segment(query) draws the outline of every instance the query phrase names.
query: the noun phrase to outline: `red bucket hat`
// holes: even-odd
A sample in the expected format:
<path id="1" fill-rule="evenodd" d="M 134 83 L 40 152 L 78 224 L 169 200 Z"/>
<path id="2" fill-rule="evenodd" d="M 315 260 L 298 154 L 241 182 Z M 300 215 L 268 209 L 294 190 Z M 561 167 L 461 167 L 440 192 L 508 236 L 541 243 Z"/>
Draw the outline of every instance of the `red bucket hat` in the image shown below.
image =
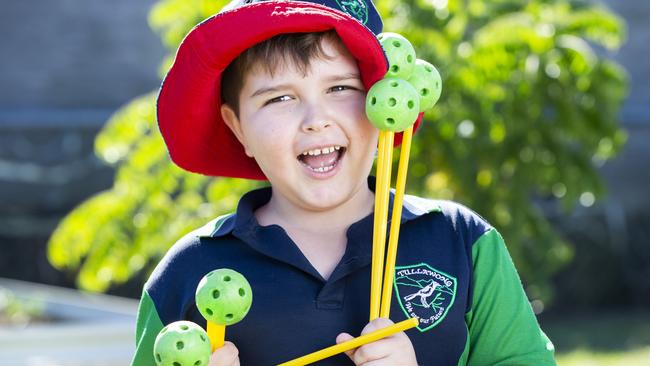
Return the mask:
<path id="1" fill-rule="evenodd" d="M 164 79 L 157 99 L 157 117 L 159 128 L 169 151 L 172 161 L 184 170 L 205 175 L 267 180 L 255 161 L 246 155 L 242 146 L 224 122 L 220 114 L 221 102 L 221 77 L 223 72 L 232 61 L 248 48 L 274 36 L 285 33 L 320 32 L 334 29 L 358 64 L 363 84 L 368 89 L 385 75 L 388 65 L 384 52 L 376 37 L 382 30 L 381 18 L 370 0 L 321 0 L 317 2 L 299 1 L 265 1 L 235 0 L 218 13 L 199 24 L 189 32 L 178 49 L 174 63 Z M 401 144 L 401 134 L 395 134 L 395 145 Z M 422 118 L 420 113 L 416 127 Z"/>

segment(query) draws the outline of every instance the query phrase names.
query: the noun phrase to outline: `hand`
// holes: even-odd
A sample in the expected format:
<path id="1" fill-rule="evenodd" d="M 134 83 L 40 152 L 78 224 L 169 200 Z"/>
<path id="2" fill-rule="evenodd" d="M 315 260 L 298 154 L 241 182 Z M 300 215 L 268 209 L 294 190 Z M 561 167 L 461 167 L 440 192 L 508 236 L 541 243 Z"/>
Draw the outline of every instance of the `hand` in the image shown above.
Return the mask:
<path id="1" fill-rule="evenodd" d="M 412 343 L 408 337 L 404 332 L 399 332 L 387 337 L 346 352 L 349 358 L 358 366 L 418 366 Z M 379 318 L 374 320 L 365 326 L 361 334 L 363 335 L 394 324 L 391 320 L 384 318 Z M 346 333 L 342 333 L 337 336 L 336 341 L 337 344 L 353 339 L 351 335 Z"/>
<path id="2" fill-rule="evenodd" d="M 224 345 L 216 350 L 212 355 L 208 366 L 240 366 L 240 363 L 238 355 L 239 351 L 233 343 L 228 341 L 225 341 Z"/>

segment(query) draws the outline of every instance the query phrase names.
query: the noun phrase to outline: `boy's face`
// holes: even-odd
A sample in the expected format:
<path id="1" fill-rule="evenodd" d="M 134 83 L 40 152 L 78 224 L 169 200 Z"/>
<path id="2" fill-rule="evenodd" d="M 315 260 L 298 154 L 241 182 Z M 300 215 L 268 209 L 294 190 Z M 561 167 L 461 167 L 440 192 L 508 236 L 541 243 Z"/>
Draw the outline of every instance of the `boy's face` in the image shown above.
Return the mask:
<path id="1" fill-rule="evenodd" d="M 360 79 L 359 71 L 354 58 L 347 52 L 326 39 L 322 43 L 323 52 L 331 59 L 312 59 L 306 76 L 289 63 L 278 68 L 272 76 L 261 67 L 255 67 L 249 71 L 244 79 L 239 101 L 239 117 L 227 104 L 221 108 L 224 119 L 243 145 L 248 155 L 254 158 L 271 183 L 274 195 L 278 194 L 291 205 L 312 211 L 324 211 L 343 204 L 367 187 L 366 179 L 372 166 L 377 142 L 378 131 L 367 119 L 365 112 L 366 91 Z"/>

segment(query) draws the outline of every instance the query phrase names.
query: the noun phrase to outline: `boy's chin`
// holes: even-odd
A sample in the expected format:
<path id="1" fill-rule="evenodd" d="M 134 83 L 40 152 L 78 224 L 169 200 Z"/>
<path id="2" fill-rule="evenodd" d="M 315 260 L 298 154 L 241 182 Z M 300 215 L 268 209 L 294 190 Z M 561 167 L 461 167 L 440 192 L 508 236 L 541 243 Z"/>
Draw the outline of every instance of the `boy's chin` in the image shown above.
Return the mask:
<path id="1" fill-rule="evenodd" d="M 351 194 L 347 194 L 341 190 L 335 191 L 317 189 L 310 192 L 304 192 L 301 198 L 304 208 L 310 211 L 322 212 L 331 210 L 343 205 L 351 199 Z"/>
<path id="2" fill-rule="evenodd" d="M 299 193 L 304 208 L 311 211 L 320 212 L 330 211 L 351 204 L 357 200 L 358 187 L 352 179 L 343 182 L 339 181 L 334 184 L 325 185 L 321 184 L 315 184 Z M 365 184 L 365 177 L 362 183 Z"/>

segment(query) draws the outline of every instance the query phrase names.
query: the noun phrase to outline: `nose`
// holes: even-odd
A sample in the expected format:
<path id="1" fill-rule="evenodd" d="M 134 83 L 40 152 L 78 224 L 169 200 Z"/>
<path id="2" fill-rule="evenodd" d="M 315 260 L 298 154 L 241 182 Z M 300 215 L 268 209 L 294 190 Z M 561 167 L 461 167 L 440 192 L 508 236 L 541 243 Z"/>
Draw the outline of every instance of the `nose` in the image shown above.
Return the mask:
<path id="1" fill-rule="evenodd" d="M 320 132 L 321 131 L 332 126 L 333 122 L 331 116 L 320 103 L 314 103 L 305 107 L 305 112 L 301 128 L 303 132 L 308 133 Z"/>

